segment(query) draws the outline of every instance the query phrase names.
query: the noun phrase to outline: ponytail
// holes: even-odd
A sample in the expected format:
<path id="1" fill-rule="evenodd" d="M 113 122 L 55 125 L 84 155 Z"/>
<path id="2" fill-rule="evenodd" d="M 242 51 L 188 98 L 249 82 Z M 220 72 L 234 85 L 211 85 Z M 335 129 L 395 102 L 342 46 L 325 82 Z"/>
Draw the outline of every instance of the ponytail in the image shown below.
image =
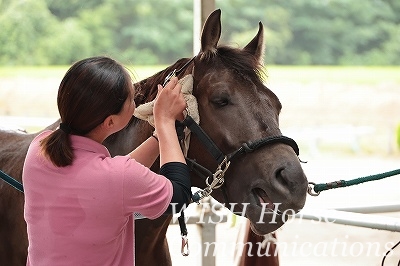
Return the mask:
<path id="1" fill-rule="evenodd" d="M 70 139 L 68 130 L 64 130 L 64 126 L 61 122 L 60 128 L 51 133 L 51 134 L 42 140 L 40 146 L 41 144 L 42 151 L 51 161 L 55 166 L 59 167 L 63 167 L 71 165 L 74 157 Z"/>

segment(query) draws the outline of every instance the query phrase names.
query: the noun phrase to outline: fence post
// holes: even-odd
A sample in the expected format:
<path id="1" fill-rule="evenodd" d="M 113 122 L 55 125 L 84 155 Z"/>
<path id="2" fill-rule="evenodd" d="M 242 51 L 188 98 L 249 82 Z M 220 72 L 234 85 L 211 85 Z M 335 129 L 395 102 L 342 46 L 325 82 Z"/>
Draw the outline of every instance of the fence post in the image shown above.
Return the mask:
<path id="1" fill-rule="evenodd" d="M 216 224 L 209 221 L 214 221 L 213 216 L 217 216 L 214 214 L 209 212 L 204 215 L 204 223 L 200 223 L 199 226 L 202 226 L 201 230 L 202 254 L 202 265 L 211 266 L 215 266 L 216 262 L 215 261 L 215 245 L 216 239 L 215 235 L 216 231 Z"/>
<path id="2" fill-rule="evenodd" d="M 227 216 L 223 214 L 217 214 L 216 211 L 220 210 L 223 206 L 211 197 L 208 197 L 202 200 L 201 208 L 201 220 L 197 223 L 200 227 L 202 246 L 201 244 L 202 260 L 202 266 L 216 266 L 216 224 L 221 223 L 227 222 Z"/>

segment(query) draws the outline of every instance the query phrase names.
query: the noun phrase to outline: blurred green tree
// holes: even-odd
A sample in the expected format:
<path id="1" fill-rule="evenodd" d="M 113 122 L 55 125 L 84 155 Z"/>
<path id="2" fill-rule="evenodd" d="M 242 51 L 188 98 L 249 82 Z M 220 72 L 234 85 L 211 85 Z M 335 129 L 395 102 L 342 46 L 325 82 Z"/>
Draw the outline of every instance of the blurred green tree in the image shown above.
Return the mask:
<path id="1" fill-rule="evenodd" d="M 181 57 L 188 57 L 192 55 L 193 29 L 193 2 L 174 0 L 89 0 L 85 1 L 73 0 L 69 1 L 47 0 L 1 0 L 0 5 L 0 65 L 33 64 L 68 64 L 83 57 L 102 54 L 110 55 L 123 62 L 134 64 L 168 64 Z M 291 1 L 269 0 L 216 0 L 216 7 L 222 9 L 222 19 L 223 29 L 221 43 L 226 43 L 243 46 L 253 37 L 257 29 L 257 22 L 262 21 L 265 27 L 266 49 L 266 63 L 271 64 L 326 65 L 400 65 L 400 0 L 367 0 L 363 1 L 341 0 L 301 0 Z"/>
<path id="2" fill-rule="evenodd" d="M 17 64 L 37 64 L 46 60 L 40 57 L 38 53 L 40 40 L 49 33 L 48 25 L 50 25 L 57 22 L 52 16 L 48 10 L 44 0 L 27 0 L 25 1 L 10 1 L 7 3 L 2 3 L 2 11 L 0 14 L 0 64 L 4 65 Z"/>

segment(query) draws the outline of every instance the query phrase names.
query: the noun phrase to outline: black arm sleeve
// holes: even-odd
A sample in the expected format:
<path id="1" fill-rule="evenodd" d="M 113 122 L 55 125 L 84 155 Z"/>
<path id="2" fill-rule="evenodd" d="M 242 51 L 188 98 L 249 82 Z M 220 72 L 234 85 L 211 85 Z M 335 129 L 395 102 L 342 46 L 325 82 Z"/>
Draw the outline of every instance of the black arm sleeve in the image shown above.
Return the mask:
<path id="1" fill-rule="evenodd" d="M 171 201 L 171 203 L 166 210 L 165 214 L 173 214 L 180 211 L 184 206 L 189 204 L 192 196 L 191 189 L 191 184 L 190 180 L 189 169 L 187 165 L 183 163 L 177 162 L 170 162 L 163 165 L 160 169 L 160 174 L 164 176 L 169 179 L 172 183 L 173 189 L 173 195 Z"/>

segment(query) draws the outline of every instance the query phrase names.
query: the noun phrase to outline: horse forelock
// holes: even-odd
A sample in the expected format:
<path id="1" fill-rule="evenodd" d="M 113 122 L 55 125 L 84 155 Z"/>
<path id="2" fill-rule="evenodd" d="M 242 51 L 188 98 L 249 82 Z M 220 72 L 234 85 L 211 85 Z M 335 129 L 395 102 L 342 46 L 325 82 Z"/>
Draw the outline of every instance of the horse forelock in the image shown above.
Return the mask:
<path id="1" fill-rule="evenodd" d="M 264 88 L 266 93 L 269 94 L 270 98 L 273 102 L 279 114 L 282 107 L 281 103 L 278 97 L 269 89 L 264 85 L 265 80 L 267 77 L 264 67 L 259 59 L 253 55 L 241 49 L 228 46 L 222 45 L 217 47 L 217 51 L 207 51 L 202 53 L 200 59 L 204 62 L 210 65 L 217 65 L 217 61 L 221 63 L 225 68 L 229 69 L 244 80 L 252 82 L 259 88 Z"/>

